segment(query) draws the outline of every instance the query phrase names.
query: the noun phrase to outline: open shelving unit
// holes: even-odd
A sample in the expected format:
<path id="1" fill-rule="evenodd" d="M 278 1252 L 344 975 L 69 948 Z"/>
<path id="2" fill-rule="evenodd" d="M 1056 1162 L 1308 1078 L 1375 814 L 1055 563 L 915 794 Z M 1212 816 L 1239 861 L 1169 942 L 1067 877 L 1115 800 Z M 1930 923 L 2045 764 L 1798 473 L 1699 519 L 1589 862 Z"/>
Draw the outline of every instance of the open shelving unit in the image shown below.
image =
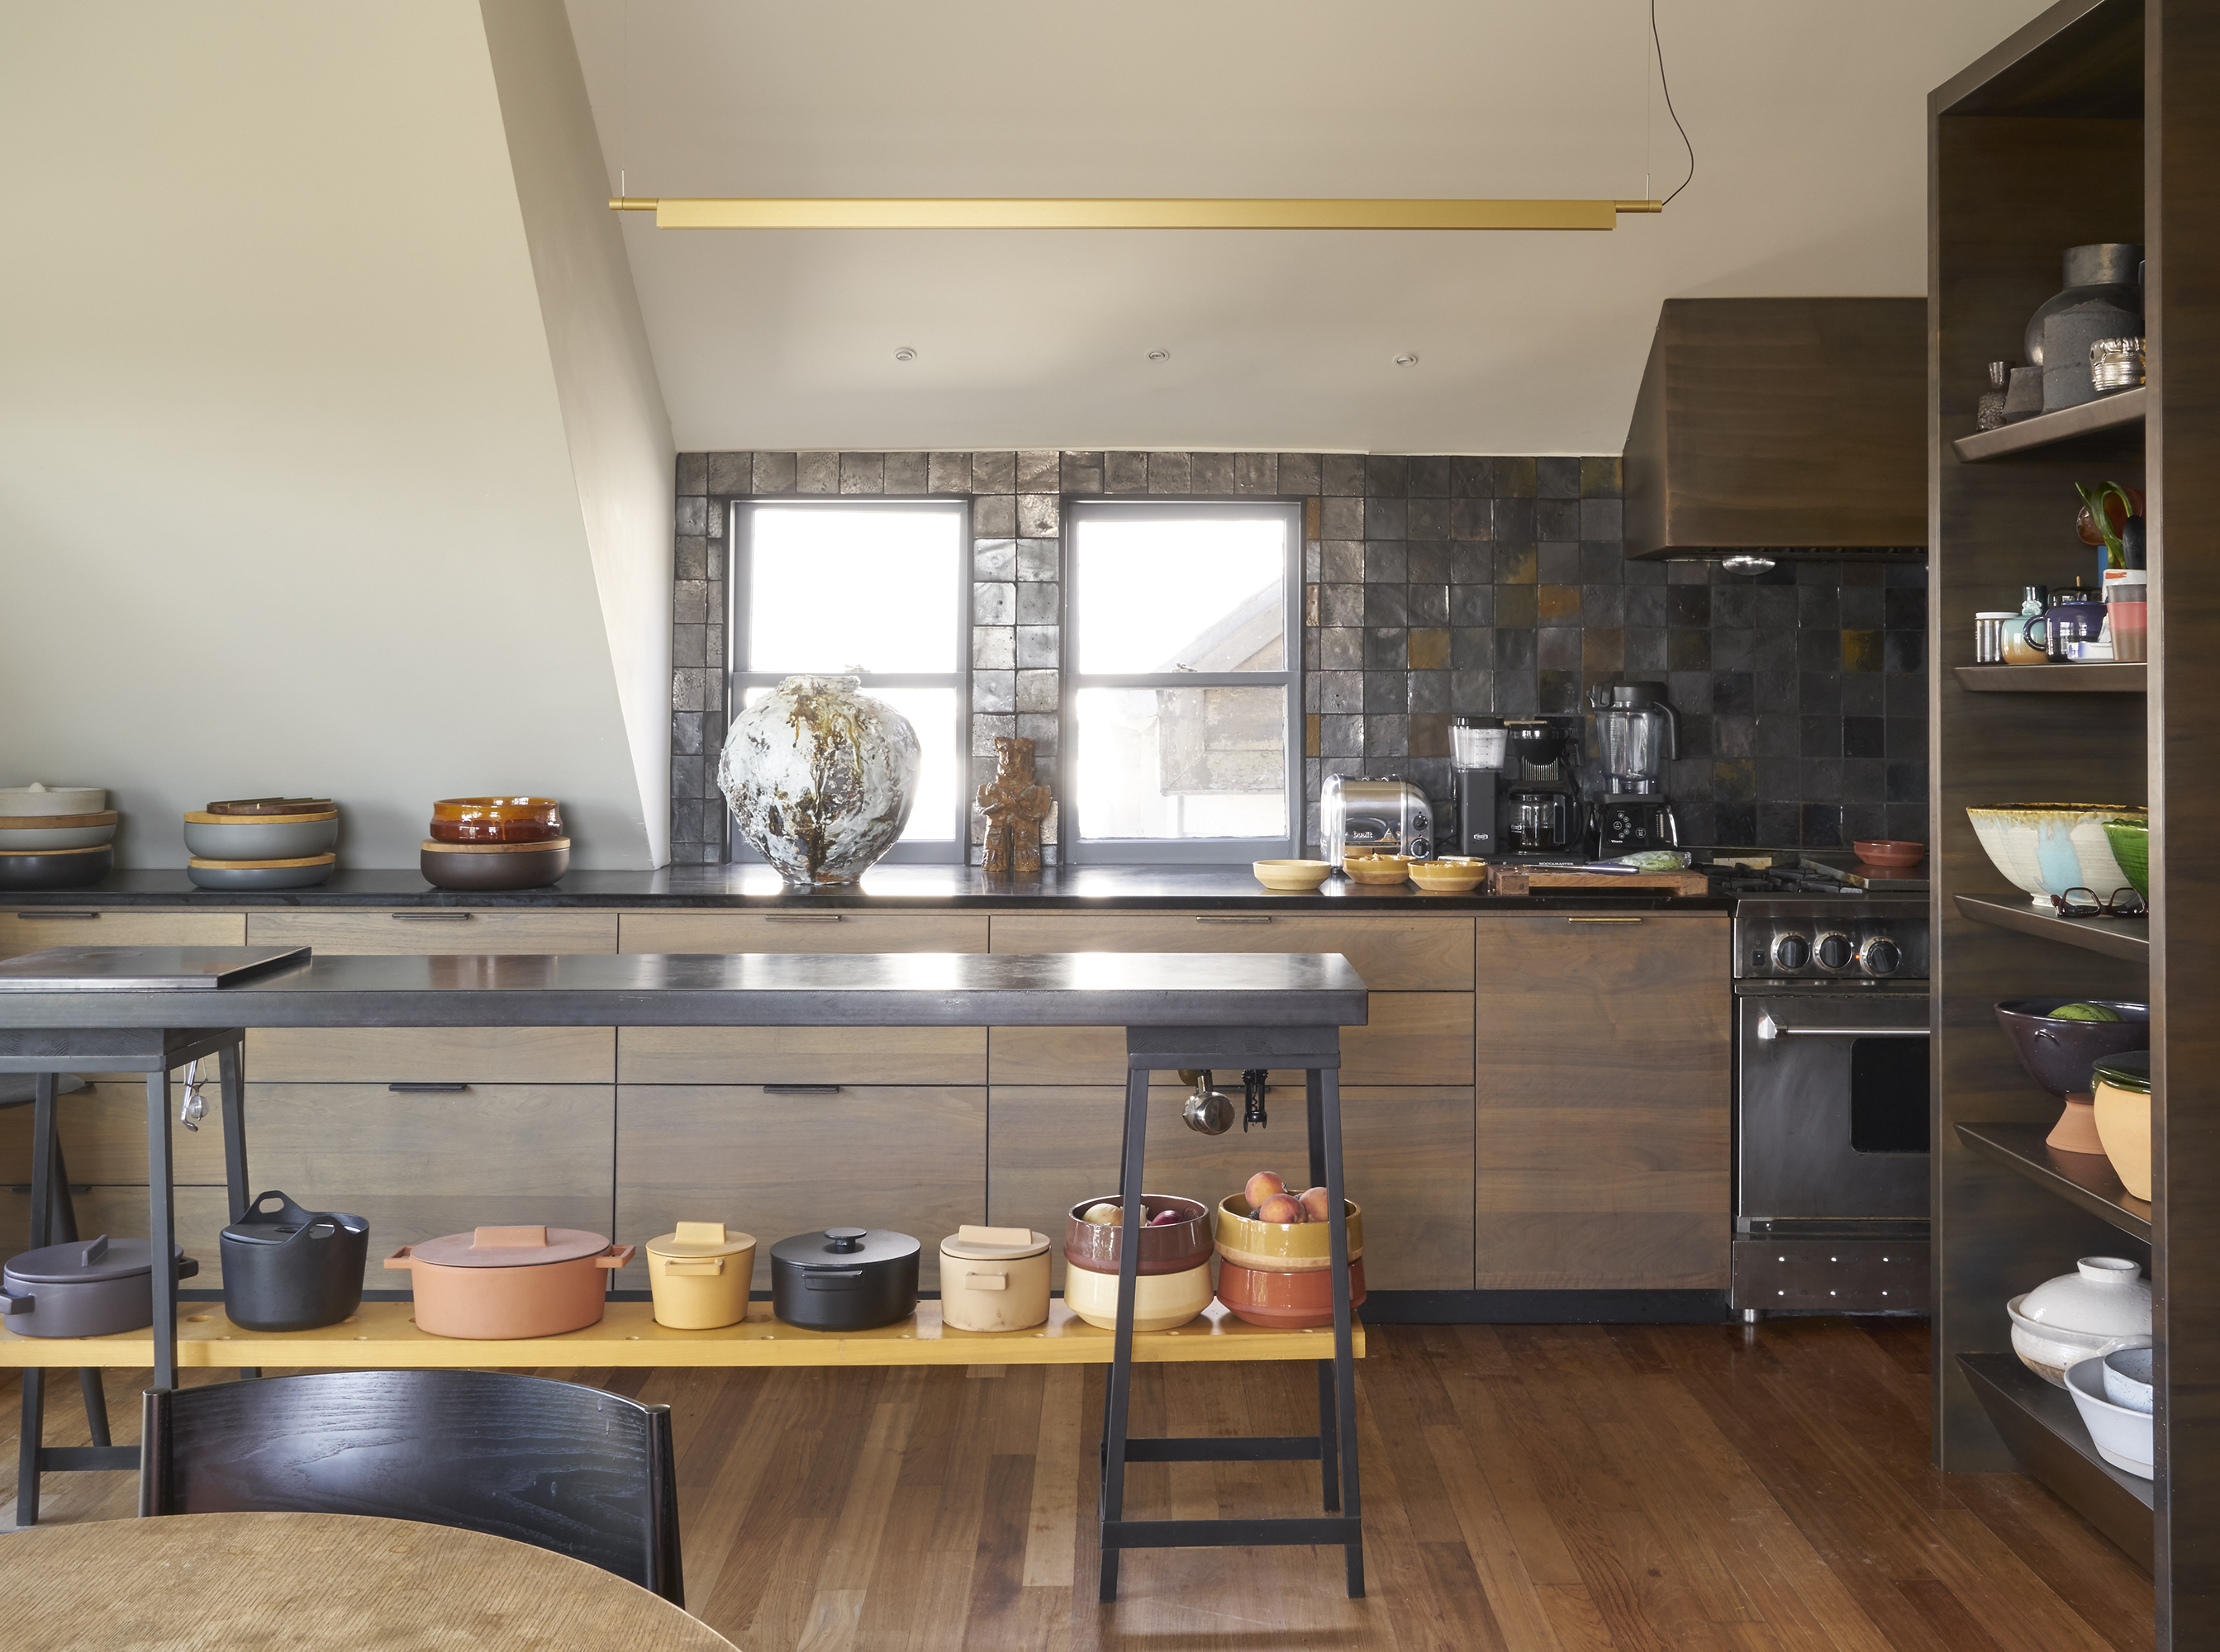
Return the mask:
<path id="1" fill-rule="evenodd" d="M 2220 255 L 2220 20 L 2210 0 L 2062 0 L 1930 96 L 1930 764 L 1934 1019 L 1935 1454 L 1950 1472 L 2021 1468 L 2152 1568 L 2156 1644 L 2169 1652 L 2220 1644 L 2220 870 L 2209 871 L 2194 830 L 2220 795 L 2220 308 L 2204 276 Z M 2005 1300 L 2103 1253 L 2135 1257 L 2150 1268 L 2155 1299 L 2158 1480 L 2146 1482 L 2101 1462 L 2067 1395 L 2023 1367 L 2011 1352 Z M 2130 1199 L 2105 1163 L 2046 1148 L 2058 1103 L 2024 1075 L 1992 1013 L 1998 1001 L 2040 994 L 2148 1001 L 2154 1067 L 2154 1200 Z M 2142 390 L 1985 433 L 1974 428 L 1989 360 L 2020 361 L 2026 319 L 2059 288 L 2063 249 L 2095 241 L 2140 241 L 2146 248 L 2148 383 Z M 2148 661 L 2083 666 L 1975 665 L 1974 614 L 2016 605 L 2022 585 L 2088 580 L 2097 564 L 2073 531 L 2077 483 L 2108 480 L 2145 489 L 2154 601 Z M 2006 887 L 1973 834 L 1967 807 L 2057 800 L 2149 806 L 2152 822 L 2150 917 L 2065 919 Z M 2169 857 L 2168 819 L 2185 824 L 2185 854 Z"/>

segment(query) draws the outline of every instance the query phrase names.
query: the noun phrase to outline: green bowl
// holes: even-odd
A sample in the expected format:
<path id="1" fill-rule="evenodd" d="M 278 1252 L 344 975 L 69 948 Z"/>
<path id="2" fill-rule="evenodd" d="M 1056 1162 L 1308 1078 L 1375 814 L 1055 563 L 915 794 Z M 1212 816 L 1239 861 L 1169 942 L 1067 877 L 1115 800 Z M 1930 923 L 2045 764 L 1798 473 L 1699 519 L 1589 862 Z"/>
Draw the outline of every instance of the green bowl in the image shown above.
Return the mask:
<path id="1" fill-rule="evenodd" d="M 2103 826 L 2115 860 L 2139 895 L 2148 900 L 2148 824 L 2147 819 L 2107 819 Z"/>

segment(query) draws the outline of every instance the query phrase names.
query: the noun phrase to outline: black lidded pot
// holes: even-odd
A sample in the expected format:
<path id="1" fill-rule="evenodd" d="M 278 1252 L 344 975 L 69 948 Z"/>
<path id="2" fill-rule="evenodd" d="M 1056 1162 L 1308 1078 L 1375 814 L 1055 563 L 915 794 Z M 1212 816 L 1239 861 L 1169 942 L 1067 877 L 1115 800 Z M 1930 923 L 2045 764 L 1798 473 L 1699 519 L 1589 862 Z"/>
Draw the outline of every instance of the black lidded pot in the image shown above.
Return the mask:
<path id="1" fill-rule="evenodd" d="M 148 1328 L 153 1324 L 152 1247 L 149 1240 L 110 1237 L 103 1234 L 89 1240 L 75 1240 L 22 1253 L 6 1262 L 0 1308 L 9 1329 L 19 1335 L 55 1337 L 103 1336 Z M 178 1280 L 196 1276 L 199 1264 L 172 1246 Z"/>
<path id="2" fill-rule="evenodd" d="M 915 1237 L 894 1231 L 837 1227 L 783 1238 L 770 1247 L 773 1309 L 777 1319 L 800 1328 L 835 1331 L 867 1330 L 895 1323 L 913 1314 L 917 1305 L 920 1244 Z"/>
<path id="3" fill-rule="evenodd" d="M 340 1323 L 359 1306 L 367 1257 L 368 1225 L 359 1215 L 306 1210 L 281 1191 L 259 1194 L 240 1220 L 222 1231 L 220 1244 L 227 1317 L 238 1327 L 258 1331 L 286 1331 L 312 1329 Z"/>

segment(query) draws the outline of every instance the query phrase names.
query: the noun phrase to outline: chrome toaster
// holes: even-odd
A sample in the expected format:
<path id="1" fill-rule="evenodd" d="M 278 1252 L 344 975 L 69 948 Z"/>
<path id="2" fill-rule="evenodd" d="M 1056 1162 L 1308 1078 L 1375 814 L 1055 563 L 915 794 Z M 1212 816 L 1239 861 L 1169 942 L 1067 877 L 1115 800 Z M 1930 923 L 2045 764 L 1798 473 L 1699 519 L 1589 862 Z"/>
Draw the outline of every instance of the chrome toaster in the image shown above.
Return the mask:
<path id="1" fill-rule="evenodd" d="M 1415 785 L 1396 778 L 1381 780 L 1327 776 L 1322 789 L 1320 830 L 1324 858 L 1338 866 L 1348 849 L 1354 848 L 1430 859 L 1434 852 L 1432 807 L 1425 794 Z"/>

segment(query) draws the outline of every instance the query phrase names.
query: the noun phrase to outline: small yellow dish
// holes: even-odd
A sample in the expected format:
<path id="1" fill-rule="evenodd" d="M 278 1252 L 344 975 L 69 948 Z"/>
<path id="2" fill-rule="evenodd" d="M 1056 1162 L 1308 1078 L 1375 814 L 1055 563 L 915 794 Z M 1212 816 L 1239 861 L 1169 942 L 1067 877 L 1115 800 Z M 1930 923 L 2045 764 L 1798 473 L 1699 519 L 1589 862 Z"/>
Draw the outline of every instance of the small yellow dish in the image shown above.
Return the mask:
<path id="1" fill-rule="evenodd" d="M 1269 888 L 1299 891 L 1314 889 L 1320 886 L 1332 870 L 1331 863 L 1324 861 L 1302 859 L 1274 859 L 1252 862 L 1252 875 Z"/>
<path id="2" fill-rule="evenodd" d="M 1375 854 L 1361 857 L 1344 857 L 1343 870 L 1350 879 L 1360 882 L 1399 883 L 1406 881 L 1412 863 L 1407 857 L 1400 856 L 1383 856 Z"/>
<path id="3" fill-rule="evenodd" d="M 1452 893 L 1469 892 L 1481 883 L 1487 871 L 1485 862 L 1458 857 L 1413 863 L 1410 870 L 1410 877 L 1424 889 Z"/>

